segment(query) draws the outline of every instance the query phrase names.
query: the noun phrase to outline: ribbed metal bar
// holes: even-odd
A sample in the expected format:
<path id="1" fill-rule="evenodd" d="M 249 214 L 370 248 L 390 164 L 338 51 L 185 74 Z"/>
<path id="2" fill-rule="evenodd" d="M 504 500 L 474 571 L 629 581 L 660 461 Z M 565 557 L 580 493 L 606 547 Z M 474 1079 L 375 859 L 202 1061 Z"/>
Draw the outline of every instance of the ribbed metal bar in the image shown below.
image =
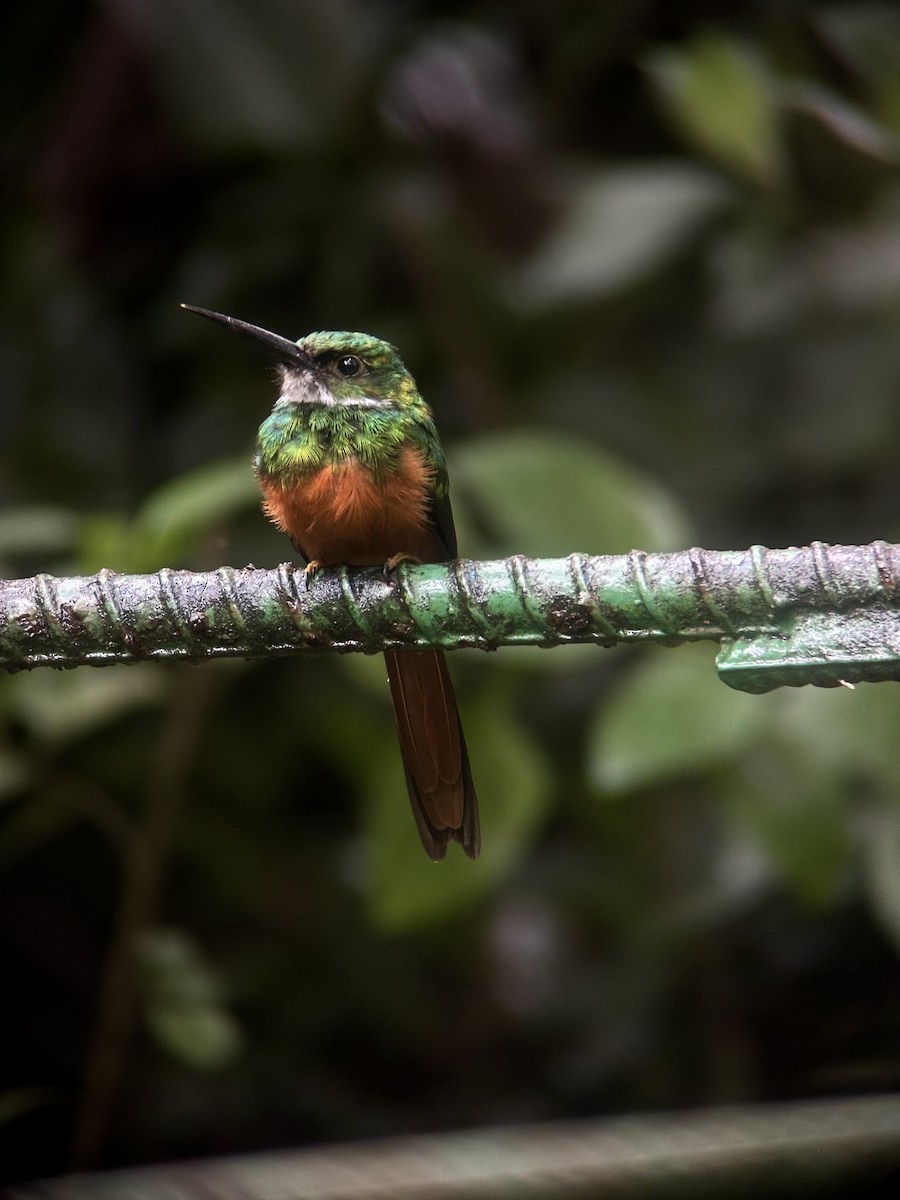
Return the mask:
<path id="1" fill-rule="evenodd" d="M 0 666 L 13 670 L 44 666 L 68 667 L 166 659 L 198 660 L 224 656 L 257 657 L 317 650 L 375 652 L 388 646 L 496 649 L 501 646 L 591 642 L 603 645 L 639 640 L 673 642 L 704 639 L 720 641 L 719 674 L 733 686 L 756 692 L 785 684 L 833 684 L 900 677 L 900 546 L 879 542 L 866 546 L 834 546 L 713 552 L 696 548 L 682 553 L 611 556 L 571 555 L 563 559 L 532 560 L 519 555 L 505 560 L 400 567 L 387 579 L 380 570 L 323 569 L 313 577 L 287 563 L 274 570 L 223 567 L 209 574 L 165 569 L 153 575 L 118 575 L 105 570 L 93 577 L 56 579 L 46 575 L 0 583 Z"/>

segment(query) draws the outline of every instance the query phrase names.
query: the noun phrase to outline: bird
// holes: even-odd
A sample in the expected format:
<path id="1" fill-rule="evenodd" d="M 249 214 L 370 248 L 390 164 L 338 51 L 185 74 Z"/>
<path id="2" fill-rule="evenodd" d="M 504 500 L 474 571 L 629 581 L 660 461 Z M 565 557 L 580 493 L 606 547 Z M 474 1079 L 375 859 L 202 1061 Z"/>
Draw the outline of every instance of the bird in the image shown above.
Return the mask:
<path id="1" fill-rule="evenodd" d="M 287 534 L 306 564 L 307 578 L 323 567 L 382 567 L 388 575 L 402 560 L 429 564 L 457 558 L 457 541 L 450 501 L 445 457 L 432 414 L 396 348 L 387 341 L 361 332 L 317 331 L 293 341 L 248 322 L 185 303 L 182 307 L 263 345 L 277 358 L 281 385 L 279 397 L 258 432 L 253 466 L 262 495 L 262 509 L 279 530 Z M 444 655 L 438 650 L 389 649 L 384 652 L 392 703 L 409 798 L 421 842 L 430 860 L 443 860 L 452 841 L 474 860 L 480 853 L 479 808 L 458 708 Z"/>

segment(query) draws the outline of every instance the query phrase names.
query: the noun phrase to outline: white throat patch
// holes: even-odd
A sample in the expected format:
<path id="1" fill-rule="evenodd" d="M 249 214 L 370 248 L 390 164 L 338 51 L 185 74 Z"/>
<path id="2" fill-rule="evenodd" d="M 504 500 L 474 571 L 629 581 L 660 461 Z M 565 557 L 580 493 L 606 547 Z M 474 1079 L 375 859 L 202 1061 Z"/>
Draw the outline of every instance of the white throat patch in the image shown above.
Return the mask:
<path id="1" fill-rule="evenodd" d="M 389 400 L 384 398 L 362 396 L 337 400 L 325 382 L 309 371 L 285 370 L 283 377 L 282 390 L 277 404 L 299 404 L 323 407 L 354 407 L 372 409 L 389 409 L 396 406 Z"/>

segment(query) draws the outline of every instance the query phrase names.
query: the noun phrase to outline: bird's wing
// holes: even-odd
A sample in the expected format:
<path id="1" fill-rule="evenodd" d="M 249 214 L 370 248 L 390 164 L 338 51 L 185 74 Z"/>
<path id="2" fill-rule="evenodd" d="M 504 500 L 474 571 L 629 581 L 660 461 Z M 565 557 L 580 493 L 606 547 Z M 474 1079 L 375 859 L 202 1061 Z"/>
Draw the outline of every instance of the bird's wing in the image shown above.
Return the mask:
<path id="1" fill-rule="evenodd" d="M 457 540 L 451 505 L 445 485 L 442 490 L 433 493 L 430 508 L 430 522 L 443 556 L 437 561 L 445 561 L 454 559 L 458 556 Z"/>

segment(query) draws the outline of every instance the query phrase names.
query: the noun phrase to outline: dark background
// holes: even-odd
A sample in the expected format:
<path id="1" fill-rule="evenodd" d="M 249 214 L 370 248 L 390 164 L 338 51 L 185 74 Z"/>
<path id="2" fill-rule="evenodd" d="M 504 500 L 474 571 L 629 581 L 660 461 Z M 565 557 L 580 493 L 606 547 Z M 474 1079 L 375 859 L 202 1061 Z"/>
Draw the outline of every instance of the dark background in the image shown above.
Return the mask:
<path id="1" fill-rule="evenodd" d="M 227 312 L 293 337 L 317 328 L 365 329 L 396 342 L 433 407 L 447 447 L 461 549 L 473 557 L 898 539 L 900 410 L 900 8 L 888 3 L 671 3 L 631 0 L 459 4 L 346 0 L 39 0 L 7 6 L 0 31 L 3 181 L 0 358 L 0 569 L 7 576 L 278 563 L 291 549 L 260 516 L 249 461 L 255 430 L 275 396 L 274 372 L 252 347 L 179 310 L 181 300 Z M 893 685 L 742 697 L 716 681 L 710 646 L 677 649 L 514 651 L 451 658 L 485 819 L 482 860 L 425 861 L 408 811 L 380 658 L 25 673 L 0 681 L 0 1158 L 3 1180 L 60 1170 L 505 1122 L 900 1088 L 900 761 Z"/>

